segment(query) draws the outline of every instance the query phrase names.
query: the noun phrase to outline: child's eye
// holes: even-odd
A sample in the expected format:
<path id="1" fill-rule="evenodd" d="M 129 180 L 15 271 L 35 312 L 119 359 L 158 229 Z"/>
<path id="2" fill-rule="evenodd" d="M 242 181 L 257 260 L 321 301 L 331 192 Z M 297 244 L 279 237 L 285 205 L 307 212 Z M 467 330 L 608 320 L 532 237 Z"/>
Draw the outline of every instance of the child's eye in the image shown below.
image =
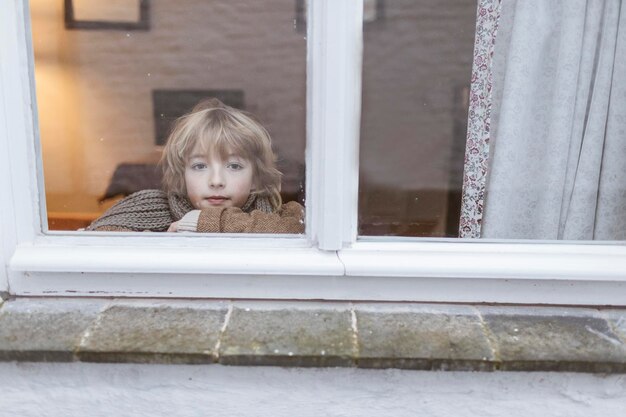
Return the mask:
<path id="1" fill-rule="evenodd" d="M 234 170 L 240 170 L 244 168 L 242 164 L 235 162 L 231 162 L 227 164 L 227 168 Z"/>
<path id="2" fill-rule="evenodd" d="M 207 166 L 207 164 L 203 163 L 193 163 L 191 166 L 192 169 L 195 170 L 201 170 L 206 168 Z"/>

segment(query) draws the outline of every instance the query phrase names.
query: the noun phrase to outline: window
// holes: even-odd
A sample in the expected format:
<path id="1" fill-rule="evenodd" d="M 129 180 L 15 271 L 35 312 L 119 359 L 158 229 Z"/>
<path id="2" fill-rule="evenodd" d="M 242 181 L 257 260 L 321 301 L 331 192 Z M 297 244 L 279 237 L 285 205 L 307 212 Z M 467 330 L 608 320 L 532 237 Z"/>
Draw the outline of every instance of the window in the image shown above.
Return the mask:
<path id="1" fill-rule="evenodd" d="M 481 302 L 624 305 L 626 248 L 621 244 L 564 242 L 559 244 L 538 240 L 521 241 L 415 238 L 359 235 L 359 127 L 367 110 L 361 107 L 363 58 L 367 59 L 368 30 L 387 30 L 385 16 L 394 10 L 391 0 L 378 12 L 364 20 L 363 1 L 316 0 L 308 3 L 306 109 L 306 237 L 197 236 L 163 236 L 159 234 L 99 235 L 42 232 L 41 214 L 46 212 L 41 168 L 34 95 L 29 13 L 25 2 L 10 2 L 0 13 L 0 32 L 7 46 L 0 51 L 3 114 L 0 120 L 0 137 L 2 190 L 12 198 L 0 201 L 5 262 L 9 263 L 6 288 L 15 295 L 34 294 L 242 298 Z M 477 39 L 492 39 L 500 9 L 498 0 L 479 0 Z M 484 116 L 489 104 L 502 98 L 494 97 L 492 101 L 482 101 L 470 111 L 468 131 L 482 137 L 487 133 Z M 475 43 L 473 68 L 481 57 L 479 69 L 491 69 L 490 43 Z M 473 84 L 487 91 L 490 84 L 475 79 L 490 72 L 473 73 Z M 445 105 L 454 114 L 454 99 Z M 500 114 L 497 130 L 504 129 Z M 365 41 L 366 56 L 361 53 Z M 449 96 L 457 97 L 454 88 Z M 459 102 L 464 95 L 460 87 Z"/>

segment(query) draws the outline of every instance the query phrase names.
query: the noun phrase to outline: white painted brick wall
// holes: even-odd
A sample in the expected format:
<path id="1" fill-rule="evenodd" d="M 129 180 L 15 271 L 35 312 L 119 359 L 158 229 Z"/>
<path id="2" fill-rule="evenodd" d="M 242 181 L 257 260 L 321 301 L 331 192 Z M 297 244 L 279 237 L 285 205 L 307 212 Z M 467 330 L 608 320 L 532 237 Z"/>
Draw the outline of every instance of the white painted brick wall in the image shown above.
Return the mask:
<path id="1" fill-rule="evenodd" d="M 561 373 L 491 373 L 423 372 L 392 370 L 275 368 L 271 367 L 242 367 L 165 365 L 0 363 L 0 417 L 147 416 L 247 416 L 289 417 L 408 416 L 457 417 L 471 416 L 536 417 L 622 417 L 626 408 L 626 376 Z"/>

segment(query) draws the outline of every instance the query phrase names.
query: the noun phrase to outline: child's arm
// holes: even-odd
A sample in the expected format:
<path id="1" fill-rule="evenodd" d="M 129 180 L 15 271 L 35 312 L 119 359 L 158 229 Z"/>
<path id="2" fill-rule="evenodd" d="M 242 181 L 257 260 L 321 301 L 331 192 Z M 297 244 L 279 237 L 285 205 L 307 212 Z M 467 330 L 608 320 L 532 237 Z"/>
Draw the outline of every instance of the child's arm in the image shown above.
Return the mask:
<path id="1" fill-rule="evenodd" d="M 90 231 L 143 231 L 164 232 L 172 222 L 168 198 L 164 192 L 159 190 L 143 190 L 130 195 L 118 202 L 110 208 L 100 217 L 91 223 L 85 230 Z"/>
<path id="2" fill-rule="evenodd" d="M 258 210 L 247 213 L 238 208 L 212 208 L 201 210 L 194 210 L 186 214 L 173 228 L 180 232 L 186 231 L 208 233 L 258 233 L 295 234 L 304 233 L 304 208 L 296 202 L 285 203 L 276 213 L 268 213 Z"/>

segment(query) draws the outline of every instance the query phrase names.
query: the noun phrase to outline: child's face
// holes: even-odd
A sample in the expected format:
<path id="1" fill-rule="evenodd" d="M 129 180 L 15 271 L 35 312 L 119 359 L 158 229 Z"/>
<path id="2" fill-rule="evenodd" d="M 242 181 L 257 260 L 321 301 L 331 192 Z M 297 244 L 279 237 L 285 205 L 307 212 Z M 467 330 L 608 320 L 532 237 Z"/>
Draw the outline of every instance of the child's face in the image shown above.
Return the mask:
<path id="1" fill-rule="evenodd" d="M 199 145 L 196 145 L 187 159 L 185 169 L 185 181 L 188 197 L 194 208 L 199 209 L 214 207 L 242 207 L 247 200 L 253 187 L 253 167 L 251 162 L 235 154 L 231 154 L 225 161 L 218 155 L 209 155 L 202 151 Z"/>

